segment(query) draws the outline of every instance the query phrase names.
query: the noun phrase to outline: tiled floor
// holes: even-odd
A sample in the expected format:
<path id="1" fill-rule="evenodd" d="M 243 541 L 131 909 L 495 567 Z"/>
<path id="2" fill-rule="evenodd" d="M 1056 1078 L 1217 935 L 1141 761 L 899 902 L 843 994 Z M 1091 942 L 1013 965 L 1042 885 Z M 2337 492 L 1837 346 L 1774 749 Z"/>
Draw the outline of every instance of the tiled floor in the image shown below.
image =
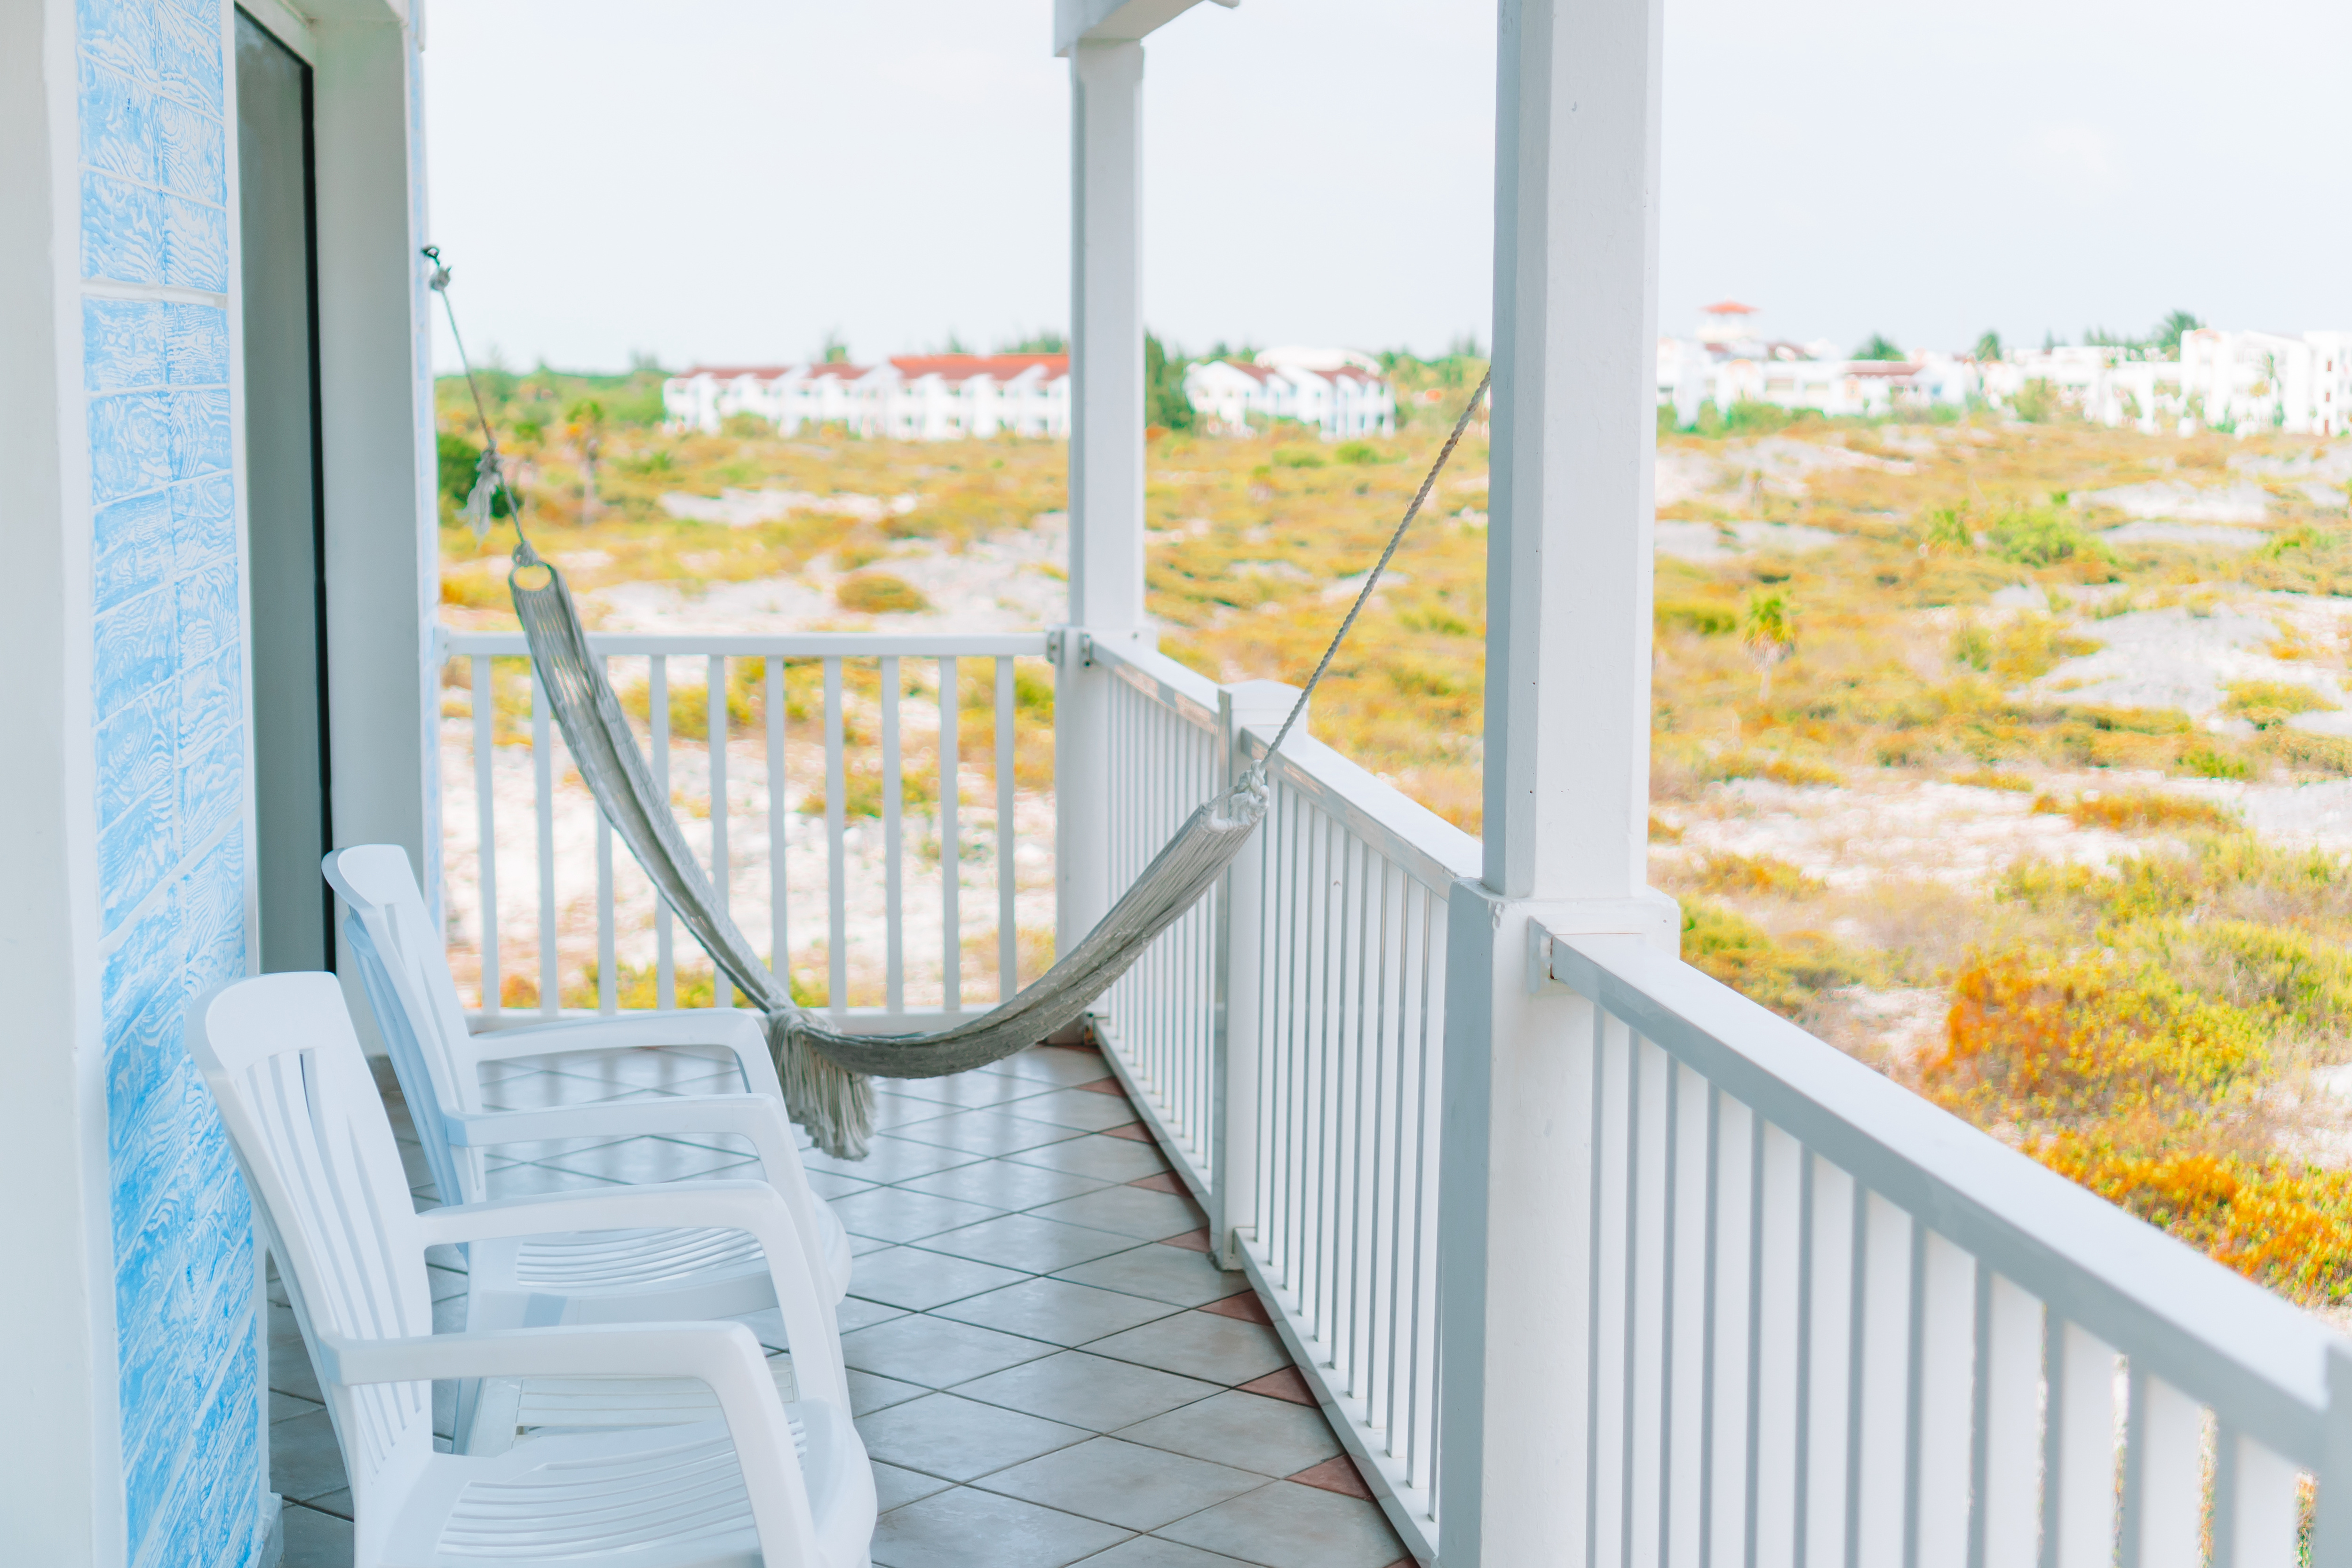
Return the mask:
<path id="1" fill-rule="evenodd" d="M 1221 1272 L 1205 1253 L 1202 1219 L 1094 1050 L 1040 1047 L 991 1068 L 949 1079 L 884 1084 L 872 1156 L 856 1163 L 807 1156 L 813 1181 L 851 1231 L 858 1258 L 840 1318 L 859 1426 L 874 1461 L 883 1510 L 872 1554 L 877 1568 L 1386 1568 L 1407 1558 L 1239 1274 Z M 285 1568 L 351 1563 L 350 1495 L 327 1416 L 280 1288 L 272 1284 L 272 1481 L 288 1500 Z M 727 1141 L 640 1140 L 509 1148 L 491 1178 L 494 1195 L 749 1172 Z M 488 1097 L 500 1109 L 718 1089 L 740 1084 L 730 1068 L 691 1052 L 635 1052 L 623 1058 L 549 1058 L 505 1065 Z M 437 1327 L 457 1326 L 466 1286 L 453 1253 L 432 1259 Z M 434 1196 L 395 1090 L 387 1094 L 421 1203 Z M 447 1399 L 436 1405 L 446 1436 Z"/>

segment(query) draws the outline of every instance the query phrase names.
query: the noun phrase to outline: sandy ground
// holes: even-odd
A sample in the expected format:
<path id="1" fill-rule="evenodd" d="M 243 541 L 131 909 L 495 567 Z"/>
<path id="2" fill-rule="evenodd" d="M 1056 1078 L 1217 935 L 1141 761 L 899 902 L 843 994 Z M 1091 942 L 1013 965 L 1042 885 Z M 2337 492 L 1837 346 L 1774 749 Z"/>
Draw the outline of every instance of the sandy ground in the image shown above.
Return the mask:
<path id="1" fill-rule="evenodd" d="M 1712 851 L 1784 859 L 1841 891 L 1924 886 L 1972 893 L 2025 856 L 2103 864 L 2134 850 L 2134 840 L 2032 811 L 2026 794 L 1892 775 L 1838 786 L 1793 788 L 1753 780 L 1713 786 L 1696 800 L 1659 808 L 1683 839 L 1658 851 L 1660 870 Z M 2220 713 L 2228 682 L 2255 679 L 2304 684 L 2337 708 L 2294 720 L 2313 731 L 2352 735 L 2352 703 L 2336 654 L 2352 640 L 2352 605 L 2294 595 L 2221 591 L 2185 603 L 2099 617 L 2097 594 L 2084 594 L 2076 629 L 2104 645 L 2033 682 L 2031 695 L 2077 702 L 2180 709 L 2217 730 L 2241 723 Z M 687 592 L 667 584 L 630 584 L 589 595 L 588 611 L 603 630 L 764 633 L 814 629 L 1007 630 L 1049 626 L 1064 615 L 1066 518 L 1052 512 L 953 554 L 917 540 L 876 566 L 914 584 L 933 607 L 917 615 L 845 617 L 833 598 L 841 574 L 824 560 L 801 575 Z M 2293 785 L 2082 774 L 2035 779 L 2053 793 L 2158 786 L 2232 806 L 2267 840 L 2352 853 L 2352 781 Z M 1801 493 L 1809 475 L 1835 468 L 1910 468 L 1906 461 L 1778 437 L 1724 447 L 1720 458 L 1675 447 L 1659 455 L 1659 503 L 1744 492 Z M 782 825 L 790 947 L 795 973 L 822 984 L 829 930 L 823 820 L 797 808 L 822 789 L 822 742 L 813 727 L 789 741 Z M 533 772 L 527 747 L 502 746 L 494 764 L 502 970 L 537 977 L 540 918 Z M 994 997 L 997 892 L 993 780 L 985 767 L 961 773 L 962 858 L 958 878 L 966 1000 Z M 558 950 L 570 984 L 596 950 L 593 804 L 558 755 L 551 817 Z M 765 746 L 755 739 L 728 748 L 728 821 L 734 914 L 761 952 L 772 942 Z M 2259 541 L 2263 491 L 2242 472 L 2199 487 L 2168 479 L 2083 498 L 2133 517 L 2127 527 L 2219 530 Z M 478 931 L 475 773 L 463 694 L 455 691 L 444 732 L 445 835 L 454 955 L 463 967 Z M 930 819 L 910 811 L 905 829 L 903 960 L 908 1003 L 929 1005 L 942 994 L 942 879 Z M 886 856 L 878 823 L 848 833 L 844 929 L 856 1002 L 881 1001 L 888 943 Z M 1036 941 L 1052 928 L 1052 797 L 1024 793 L 1015 810 L 1015 926 Z M 1659 552 L 1692 559 L 1827 548 L 1836 535 L 1789 524 L 1660 522 Z M 720 498 L 671 498 L 672 511 L 741 524 L 809 506 L 903 510 L 900 498 L 811 498 L 782 492 L 731 492 Z M 625 966 L 650 964 L 656 948 L 654 898 L 625 850 L 616 852 L 616 949 Z M 689 841 L 709 854 L 708 748 L 674 742 L 671 776 Z M 2262 479 L 2329 486 L 2352 471 L 2352 443 L 2321 461 Z M 909 746 L 936 736 L 936 709 L 925 699 L 904 709 Z M 1856 998 L 1885 1012 L 1897 1034 L 1916 1022 L 1916 997 Z M 2040 589 L 1997 595 L 1993 613 L 2047 609 Z M 1966 432 L 1898 432 L 1923 453 Z M 1954 612 L 1924 612 L 1939 647 Z M 673 680 L 699 680 L 699 664 L 682 661 Z M 1276 561 L 1259 568 L 1290 577 L 1298 568 Z"/>

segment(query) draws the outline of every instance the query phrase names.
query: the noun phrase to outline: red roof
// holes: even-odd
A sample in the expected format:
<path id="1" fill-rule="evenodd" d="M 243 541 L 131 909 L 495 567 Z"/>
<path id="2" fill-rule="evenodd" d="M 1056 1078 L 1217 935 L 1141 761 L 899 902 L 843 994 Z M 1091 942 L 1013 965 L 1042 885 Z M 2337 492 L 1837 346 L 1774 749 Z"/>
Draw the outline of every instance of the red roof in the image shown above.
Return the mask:
<path id="1" fill-rule="evenodd" d="M 1711 315 L 1748 315 L 1760 312 L 1760 309 L 1730 300 L 1702 307 L 1702 313 Z"/>
<path id="2" fill-rule="evenodd" d="M 682 380 L 705 375 L 725 380 L 749 376 L 763 379 L 773 379 L 788 374 L 796 367 L 791 366 L 710 366 L 696 365 L 679 374 Z"/>
<path id="3" fill-rule="evenodd" d="M 828 362 L 809 367 L 811 378 L 856 379 L 861 378 L 869 373 L 869 368 L 840 362 Z"/>
<path id="4" fill-rule="evenodd" d="M 961 381 L 984 374 L 1001 382 L 1008 381 L 1034 368 L 1044 368 L 1049 380 L 1068 374 L 1068 354 L 954 354 L 896 356 L 889 363 L 909 380 L 936 374 L 948 381 Z"/>

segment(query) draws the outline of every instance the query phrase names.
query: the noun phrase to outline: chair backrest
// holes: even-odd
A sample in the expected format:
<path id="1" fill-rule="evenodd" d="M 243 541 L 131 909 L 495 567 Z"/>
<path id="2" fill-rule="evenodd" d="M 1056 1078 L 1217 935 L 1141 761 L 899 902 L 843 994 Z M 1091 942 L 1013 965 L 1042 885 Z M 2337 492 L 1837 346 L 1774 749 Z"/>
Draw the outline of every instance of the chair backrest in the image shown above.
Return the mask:
<path id="1" fill-rule="evenodd" d="M 442 1115 L 483 1110 L 478 1065 L 439 931 L 433 925 L 404 850 L 394 845 L 363 845 L 335 851 L 324 858 L 322 871 L 351 910 L 344 931 L 357 958 L 371 1006 L 391 1058 L 441 1199 L 446 1203 L 477 1202 L 487 1196 L 485 1166 L 481 1151 L 450 1144 Z"/>
<path id="2" fill-rule="evenodd" d="M 279 973 L 234 983 L 204 994 L 189 1005 L 187 1046 L 216 1102 L 313 1359 L 318 1333 L 362 1340 L 428 1335 L 433 1331 L 430 1293 L 414 1207 L 389 1120 L 375 1089 L 336 979 L 326 973 Z M 431 1384 L 422 1382 L 355 1387 L 320 1380 L 363 1520 L 375 1499 L 402 1496 L 433 1451 Z"/>

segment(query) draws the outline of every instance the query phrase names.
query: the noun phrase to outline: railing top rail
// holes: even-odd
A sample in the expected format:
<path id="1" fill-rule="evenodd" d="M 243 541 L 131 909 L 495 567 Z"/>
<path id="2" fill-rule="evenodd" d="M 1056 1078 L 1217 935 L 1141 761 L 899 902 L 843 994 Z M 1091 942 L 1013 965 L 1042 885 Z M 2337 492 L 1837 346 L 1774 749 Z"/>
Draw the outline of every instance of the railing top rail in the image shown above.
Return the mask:
<path id="1" fill-rule="evenodd" d="M 590 634 L 589 642 L 596 652 L 615 657 L 653 655 L 808 658 L 940 657 L 1043 657 L 1048 652 L 1045 632 L 1007 633 L 884 633 L 836 632 L 771 634 Z M 529 647 L 522 632 L 446 630 L 442 635 L 445 656 L 527 656 Z"/>
<path id="2" fill-rule="evenodd" d="M 1480 842 L 1317 739 L 1296 728 L 1269 764 L 1269 780 L 1297 788 L 1373 847 L 1433 889 L 1444 891 L 1458 879 L 1481 875 Z M 1240 742 L 1245 757 L 1254 760 L 1265 756 L 1276 731 L 1272 726 L 1244 729 Z"/>
<path id="3" fill-rule="evenodd" d="M 1582 994 L 1860 1181 L 2168 1384 L 2213 1408 L 2221 1420 L 2300 1465 L 2316 1468 L 2324 1459 L 2327 1351 L 2343 1342 L 2320 1321 L 1924 1100 L 1774 1014 L 1633 936 L 1552 937 L 1537 928 L 1534 963 L 1553 979 Z"/>
<path id="4" fill-rule="evenodd" d="M 1129 685 L 1169 707 L 1197 726 L 1213 731 L 1218 723 L 1219 700 L 1217 684 L 1156 650 L 1140 647 L 1118 647 L 1103 638 L 1091 643 L 1091 657 Z"/>

